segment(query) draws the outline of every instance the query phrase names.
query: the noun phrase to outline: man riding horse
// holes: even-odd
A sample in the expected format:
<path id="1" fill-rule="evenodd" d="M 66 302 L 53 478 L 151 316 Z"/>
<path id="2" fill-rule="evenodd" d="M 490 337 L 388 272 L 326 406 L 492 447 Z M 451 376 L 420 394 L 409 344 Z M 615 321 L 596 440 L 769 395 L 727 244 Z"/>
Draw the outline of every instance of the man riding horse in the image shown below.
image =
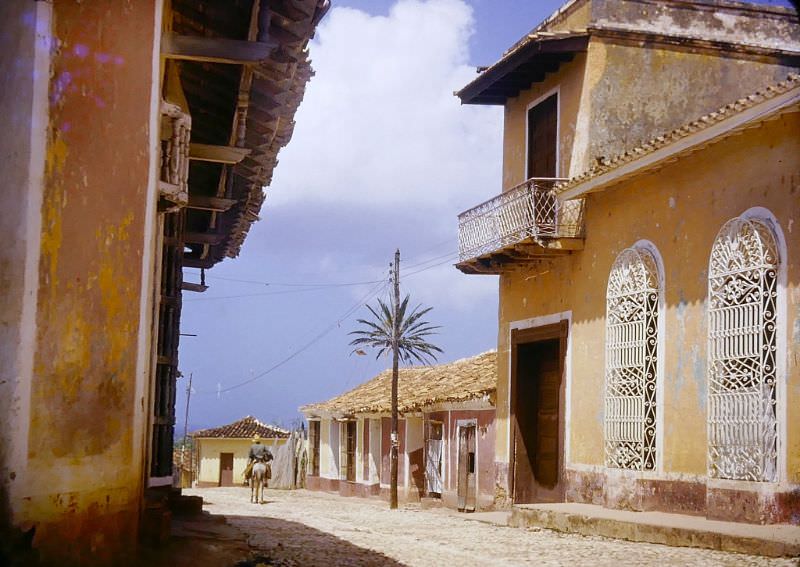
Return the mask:
<path id="1" fill-rule="evenodd" d="M 249 482 L 253 466 L 257 462 L 261 462 L 265 464 L 267 469 L 266 479 L 270 478 L 270 465 L 268 464 L 273 458 L 272 454 L 266 446 L 261 443 L 261 439 L 259 435 L 255 435 L 253 438 L 253 443 L 250 448 L 248 458 L 248 463 L 244 473 L 245 481 Z"/>

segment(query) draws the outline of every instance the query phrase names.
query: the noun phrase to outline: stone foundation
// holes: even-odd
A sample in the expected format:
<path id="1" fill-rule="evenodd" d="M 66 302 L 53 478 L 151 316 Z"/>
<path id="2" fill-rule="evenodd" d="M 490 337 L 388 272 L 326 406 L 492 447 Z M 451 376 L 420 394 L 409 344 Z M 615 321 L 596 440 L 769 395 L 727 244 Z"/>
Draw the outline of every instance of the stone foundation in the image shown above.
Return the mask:
<path id="1" fill-rule="evenodd" d="M 608 508 L 637 511 L 656 511 L 704 516 L 716 520 L 762 524 L 785 523 L 800 525 L 800 486 L 785 487 L 770 483 L 758 483 L 727 481 L 706 481 L 701 478 L 695 480 L 647 478 L 632 471 L 615 470 L 585 470 L 566 469 L 565 474 L 565 501 L 601 505 Z"/>

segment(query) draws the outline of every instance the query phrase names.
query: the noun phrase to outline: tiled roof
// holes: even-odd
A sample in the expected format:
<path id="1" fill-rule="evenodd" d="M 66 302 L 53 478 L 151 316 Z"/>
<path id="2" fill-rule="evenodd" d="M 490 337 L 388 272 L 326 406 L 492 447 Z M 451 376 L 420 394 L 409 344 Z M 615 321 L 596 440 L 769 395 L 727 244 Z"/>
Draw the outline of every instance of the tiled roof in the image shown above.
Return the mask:
<path id="1" fill-rule="evenodd" d="M 610 172 L 628 163 L 642 158 L 656 151 L 676 143 L 684 138 L 702 131 L 731 118 L 761 103 L 794 90 L 800 91 L 800 74 L 790 74 L 785 80 L 758 91 L 746 97 L 741 98 L 669 132 L 656 137 L 619 155 L 609 158 L 600 159 L 593 167 L 577 176 L 556 185 L 553 190 L 558 194 L 563 193 L 599 176 Z"/>
<path id="2" fill-rule="evenodd" d="M 398 408 L 400 412 L 414 411 L 433 404 L 451 402 L 462 402 L 494 394 L 496 387 L 496 351 L 490 351 L 474 357 L 459 360 L 452 363 L 432 366 L 401 368 L 399 372 L 398 387 Z M 340 415 L 351 415 L 359 413 L 382 413 L 391 411 L 391 370 L 385 370 L 372 379 L 350 391 L 327 401 L 304 406 L 299 409 L 306 414 L 313 414 L 322 412 Z"/>
<path id="3" fill-rule="evenodd" d="M 198 438 L 251 438 L 256 435 L 258 435 L 263 438 L 285 438 L 289 437 L 289 432 L 276 426 L 264 424 L 253 416 L 247 416 L 237 421 L 226 425 L 213 428 L 200 430 L 192 433 L 192 436 Z"/>

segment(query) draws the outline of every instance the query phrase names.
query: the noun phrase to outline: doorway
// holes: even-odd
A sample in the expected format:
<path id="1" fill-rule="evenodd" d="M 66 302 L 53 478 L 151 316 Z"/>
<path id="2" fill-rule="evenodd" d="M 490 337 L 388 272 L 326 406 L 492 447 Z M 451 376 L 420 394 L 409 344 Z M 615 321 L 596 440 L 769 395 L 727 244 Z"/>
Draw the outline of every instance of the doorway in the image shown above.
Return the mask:
<path id="1" fill-rule="evenodd" d="M 229 486 L 233 486 L 233 453 L 220 453 L 220 469 L 219 486 L 225 487 Z"/>
<path id="2" fill-rule="evenodd" d="M 425 422 L 425 470 L 426 492 L 428 497 L 441 498 L 443 484 L 442 479 L 443 429 L 443 423 L 439 421 L 429 420 Z"/>
<path id="3" fill-rule="evenodd" d="M 457 481 L 458 511 L 474 512 L 476 508 L 476 491 L 477 487 L 476 476 L 476 433 L 477 425 L 475 421 L 458 424 L 458 474 Z"/>
<path id="4" fill-rule="evenodd" d="M 564 407 L 565 398 L 563 374 L 563 362 L 566 350 L 566 321 L 561 324 L 516 331 L 512 335 L 512 372 L 511 399 L 513 434 L 513 500 L 515 504 L 563 501 Z"/>

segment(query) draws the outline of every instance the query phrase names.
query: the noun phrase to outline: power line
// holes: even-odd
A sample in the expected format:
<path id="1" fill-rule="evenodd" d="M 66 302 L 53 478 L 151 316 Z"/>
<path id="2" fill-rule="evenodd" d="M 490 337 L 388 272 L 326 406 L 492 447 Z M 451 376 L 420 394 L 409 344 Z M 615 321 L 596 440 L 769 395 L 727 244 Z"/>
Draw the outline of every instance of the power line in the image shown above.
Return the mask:
<path id="1" fill-rule="evenodd" d="M 322 282 L 308 283 L 293 283 L 273 282 L 254 280 L 231 278 L 207 275 L 207 278 L 234 282 L 254 284 L 269 286 L 292 287 L 341 287 L 374 284 L 383 280 L 374 280 L 350 282 L 340 282 L 326 283 Z"/>
<path id="2" fill-rule="evenodd" d="M 267 292 L 233 295 L 229 296 L 207 297 L 201 297 L 182 300 L 184 303 L 188 302 L 207 301 L 224 300 L 229 299 L 248 298 L 266 296 L 291 294 L 308 292 L 311 291 L 321 291 L 328 288 L 316 287 L 318 288 L 308 288 Z"/>
<path id="3" fill-rule="evenodd" d="M 353 314 L 359 308 L 370 300 L 375 296 L 380 294 L 388 283 L 382 280 L 380 280 L 378 285 L 371 288 L 369 292 L 350 307 L 335 321 L 332 323 L 310 341 L 280 361 L 264 371 L 244 381 L 225 388 L 220 388 L 214 391 L 210 391 L 198 392 L 203 394 L 214 393 L 219 394 L 231 391 L 251 383 L 269 374 L 287 363 L 312 346 Z"/>

